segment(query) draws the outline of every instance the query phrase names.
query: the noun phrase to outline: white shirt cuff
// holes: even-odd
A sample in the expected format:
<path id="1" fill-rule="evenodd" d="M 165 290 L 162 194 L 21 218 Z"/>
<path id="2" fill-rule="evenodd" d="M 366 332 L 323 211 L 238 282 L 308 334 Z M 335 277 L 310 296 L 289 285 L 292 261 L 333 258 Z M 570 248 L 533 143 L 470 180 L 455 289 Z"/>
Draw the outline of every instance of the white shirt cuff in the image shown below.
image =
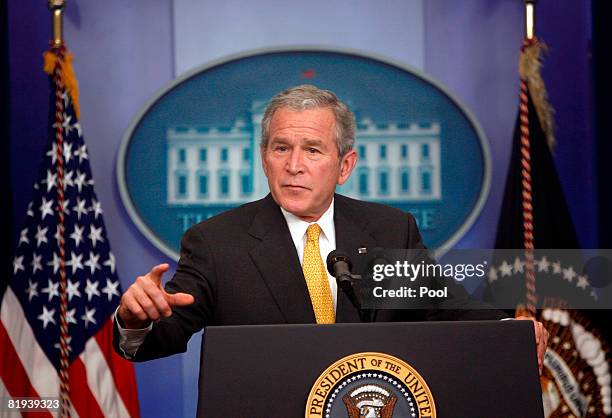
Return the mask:
<path id="1" fill-rule="evenodd" d="M 117 312 L 119 308 L 117 308 L 114 315 L 116 324 L 119 331 L 119 347 L 123 352 L 126 358 L 131 359 L 135 356 L 138 349 L 144 341 L 147 335 L 152 330 L 153 324 L 152 322 L 149 326 L 141 329 L 128 329 L 122 327 L 117 318 Z"/>

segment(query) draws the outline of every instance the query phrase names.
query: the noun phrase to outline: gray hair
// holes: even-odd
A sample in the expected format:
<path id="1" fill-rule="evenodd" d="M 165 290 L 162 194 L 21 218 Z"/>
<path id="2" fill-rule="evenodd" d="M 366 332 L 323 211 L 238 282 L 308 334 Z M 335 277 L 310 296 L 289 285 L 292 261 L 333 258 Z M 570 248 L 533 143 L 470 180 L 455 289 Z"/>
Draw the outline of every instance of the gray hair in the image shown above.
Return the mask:
<path id="1" fill-rule="evenodd" d="M 275 95 L 268 104 L 262 120 L 262 133 L 261 148 L 265 150 L 267 147 L 269 139 L 269 132 L 271 120 L 276 111 L 282 108 L 288 108 L 295 111 L 300 111 L 318 108 L 328 108 L 334 113 L 335 119 L 336 142 L 338 150 L 339 156 L 342 157 L 352 149 L 355 141 L 355 119 L 353 114 L 346 104 L 345 104 L 332 92 L 328 90 L 324 90 L 312 85 L 305 84 L 287 89 Z"/>

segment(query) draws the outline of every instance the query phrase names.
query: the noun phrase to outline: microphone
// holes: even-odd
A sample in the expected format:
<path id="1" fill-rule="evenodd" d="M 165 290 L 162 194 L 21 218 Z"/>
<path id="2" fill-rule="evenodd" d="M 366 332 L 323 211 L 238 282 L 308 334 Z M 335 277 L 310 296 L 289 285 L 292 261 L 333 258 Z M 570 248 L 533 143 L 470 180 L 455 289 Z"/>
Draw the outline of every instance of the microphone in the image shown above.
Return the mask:
<path id="1" fill-rule="evenodd" d="M 354 277 L 351 273 L 352 263 L 348 255 L 341 251 L 335 250 L 330 252 L 327 258 L 326 263 L 328 272 L 334 277 L 336 278 L 338 285 L 346 291 L 348 288 L 352 287 Z"/>
<path id="2" fill-rule="evenodd" d="M 358 299 L 353 285 L 356 280 L 362 279 L 361 275 L 355 275 L 351 273 L 352 263 L 348 255 L 341 251 L 335 250 L 330 252 L 327 258 L 326 263 L 328 271 L 331 275 L 335 277 L 339 287 L 341 287 L 351 303 L 355 308 L 358 311 L 361 322 L 374 322 L 376 317 L 376 311 L 371 309 L 362 309 L 361 303 Z"/>

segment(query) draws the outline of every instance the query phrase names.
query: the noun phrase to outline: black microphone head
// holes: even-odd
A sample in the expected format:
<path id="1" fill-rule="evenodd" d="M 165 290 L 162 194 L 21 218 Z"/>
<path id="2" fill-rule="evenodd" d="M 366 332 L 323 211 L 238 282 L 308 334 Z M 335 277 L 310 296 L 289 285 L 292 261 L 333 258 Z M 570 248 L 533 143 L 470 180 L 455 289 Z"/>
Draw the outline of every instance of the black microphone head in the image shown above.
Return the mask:
<path id="1" fill-rule="evenodd" d="M 343 262 L 347 264 L 349 272 L 352 268 L 352 263 L 348 255 L 344 252 L 340 250 L 334 250 L 328 254 L 326 262 L 327 269 L 330 274 L 334 277 L 336 277 L 336 272 L 334 268 L 335 264 L 339 262 Z"/>

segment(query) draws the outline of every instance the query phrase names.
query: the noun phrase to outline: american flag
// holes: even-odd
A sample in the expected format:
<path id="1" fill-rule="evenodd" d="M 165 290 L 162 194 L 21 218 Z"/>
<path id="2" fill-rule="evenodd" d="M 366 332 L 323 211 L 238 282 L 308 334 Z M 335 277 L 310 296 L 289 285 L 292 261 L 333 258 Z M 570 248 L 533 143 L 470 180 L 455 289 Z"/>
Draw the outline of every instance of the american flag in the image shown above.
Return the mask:
<path id="1" fill-rule="evenodd" d="M 43 157 L 39 179 L 34 185 L 33 197 L 27 209 L 27 223 L 21 231 L 13 262 L 13 275 L 1 302 L 0 341 L 0 397 L 69 397 L 61 416 L 82 417 L 139 417 L 139 411 L 135 377 L 132 365 L 117 355 L 112 348 L 112 327 L 113 313 L 120 299 L 121 287 L 117 274 L 115 258 L 110 250 L 100 203 L 95 194 L 87 147 L 84 142 L 75 107 L 76 87 L 68 53 L 63 46 L 46 54 L 46 66 L 51 66 L 52 97 L 49 150 Z M 60 350 L 61 322 L 67 325 L 63 337 L 65 357 L 62 365 Z M 63 294 L 66 303 L 62 320 L 60 303 Z M 59 411 L 51 410 L 41 416 L 57 416 Z M 0 417 L 7 412 L 4 404 L 0 410 Z M 63 184 L 58 194 L 58 175 Z"/>

